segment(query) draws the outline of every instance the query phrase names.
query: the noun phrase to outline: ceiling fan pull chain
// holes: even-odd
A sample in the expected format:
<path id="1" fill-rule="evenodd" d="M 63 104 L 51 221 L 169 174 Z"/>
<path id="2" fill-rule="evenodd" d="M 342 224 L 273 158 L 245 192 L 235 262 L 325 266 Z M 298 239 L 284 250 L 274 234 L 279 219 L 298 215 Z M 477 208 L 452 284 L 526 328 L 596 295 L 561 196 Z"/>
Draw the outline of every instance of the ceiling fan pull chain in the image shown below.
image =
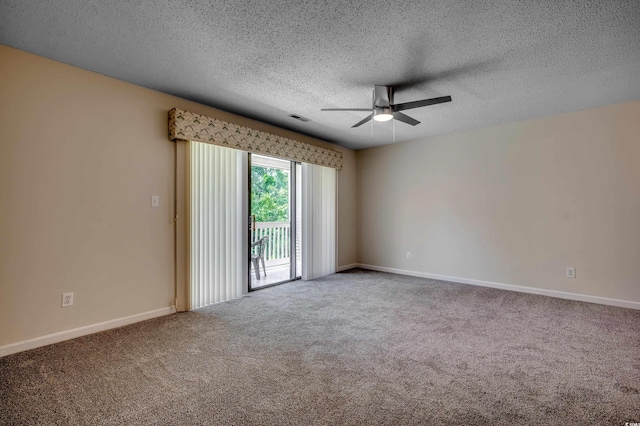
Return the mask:
<path id="1" fill-rule="evenodd" d="M 371 143 L 373 143 L 373 120 L 371 120 Z"/>
<path id="2" fill-rule="evenodd" d="M 392 126 L 393 124 L 393 142 L 395 145 L 396 139 L 396 120 L 391 120 L 393 121 Z"/>

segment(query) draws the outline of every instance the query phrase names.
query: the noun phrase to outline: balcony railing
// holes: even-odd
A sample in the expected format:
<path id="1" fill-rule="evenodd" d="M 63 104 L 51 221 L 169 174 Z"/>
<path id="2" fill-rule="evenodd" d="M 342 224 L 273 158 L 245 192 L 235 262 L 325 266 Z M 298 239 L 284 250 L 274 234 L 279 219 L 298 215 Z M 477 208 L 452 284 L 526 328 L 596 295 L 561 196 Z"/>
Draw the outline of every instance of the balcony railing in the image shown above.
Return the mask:
<path id="1" fill-rule="evenodd" d="M 266 246 L 265 251 L 265 261 L 289 258 L 290 256 L 290 222 L 256 222 L 256 229 L 254 233 L 254 242 L 265 236 L 269 236 L 269 241 Z"/>

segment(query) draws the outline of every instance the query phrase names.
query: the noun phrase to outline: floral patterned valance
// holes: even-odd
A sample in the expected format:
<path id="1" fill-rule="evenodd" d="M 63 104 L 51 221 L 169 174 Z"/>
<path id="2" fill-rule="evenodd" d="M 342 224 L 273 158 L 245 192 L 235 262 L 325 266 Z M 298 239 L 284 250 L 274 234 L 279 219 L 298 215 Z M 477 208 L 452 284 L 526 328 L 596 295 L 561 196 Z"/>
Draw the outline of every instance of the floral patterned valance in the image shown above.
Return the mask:
<path id="1" fill-rule="evenodd" d="M 303 142 L 257 130 L 198 114 L 174 108 L 169 111 L 169 140 L 175 139 L 196 141 L 234 148 L 254 153 L 262 154 L 289 160 L 308 163 L 335 168 L 341 171 L 343 162 L 342 152 L 320 147 Z"/>

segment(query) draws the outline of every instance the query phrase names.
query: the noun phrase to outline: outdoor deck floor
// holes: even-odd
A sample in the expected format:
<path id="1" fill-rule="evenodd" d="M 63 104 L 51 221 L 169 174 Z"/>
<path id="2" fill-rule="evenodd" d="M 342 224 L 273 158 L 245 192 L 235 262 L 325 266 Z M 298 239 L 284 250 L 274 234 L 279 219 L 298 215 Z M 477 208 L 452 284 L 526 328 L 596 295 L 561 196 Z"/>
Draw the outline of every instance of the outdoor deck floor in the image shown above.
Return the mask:
<path id="1" fill-rule="evenodd" d="M 260 280 L 256 279 L 255 273 L 252 266 L 250 271 L 251 285 L 251 289 L 255 289 L 277 283 L 290 280 L 290 265 L 287 261 L 287 263 L 269 266 L 266 269 L 266 276 L 265 276 L 261 265 L 260 270 Z"/>

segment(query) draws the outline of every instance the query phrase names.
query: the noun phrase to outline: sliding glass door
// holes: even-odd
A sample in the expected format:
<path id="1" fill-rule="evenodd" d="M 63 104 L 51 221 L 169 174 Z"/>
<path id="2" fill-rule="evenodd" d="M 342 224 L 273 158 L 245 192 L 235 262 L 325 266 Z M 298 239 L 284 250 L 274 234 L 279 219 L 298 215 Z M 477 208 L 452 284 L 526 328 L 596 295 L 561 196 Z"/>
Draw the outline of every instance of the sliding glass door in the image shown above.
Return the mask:
<path id="1" fill-rule="evenodd" d="M 262 155 L 253 154 L 249 156 L 250 236 L 249 245 L 250 249 L 248 266 L 249 280 L 249 291 L 293 280 L 301 276 L 301 264 L 302 260 L 301 247 L 302 228 L 300 207 L 302 191 L 300 179 L 301 164 Z"/>

